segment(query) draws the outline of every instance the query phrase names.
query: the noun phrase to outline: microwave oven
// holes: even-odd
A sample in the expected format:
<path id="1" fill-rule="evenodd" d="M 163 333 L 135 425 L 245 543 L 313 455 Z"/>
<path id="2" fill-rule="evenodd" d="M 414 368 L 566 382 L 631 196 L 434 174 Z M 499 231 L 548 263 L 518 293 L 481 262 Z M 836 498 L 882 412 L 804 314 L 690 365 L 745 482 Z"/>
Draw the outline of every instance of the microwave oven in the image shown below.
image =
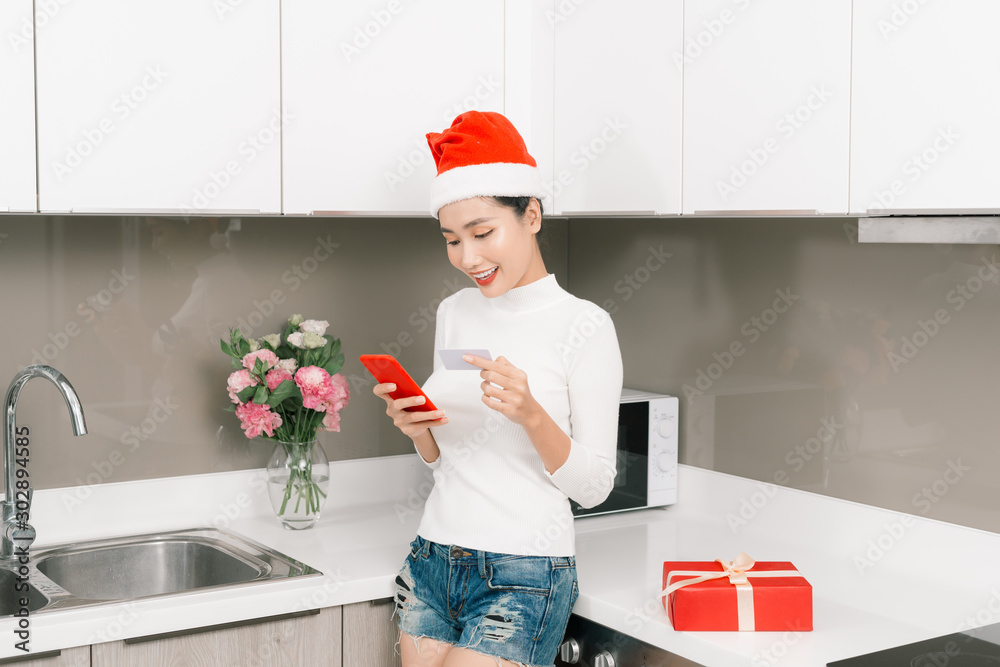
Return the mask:
<path id="1" fill-rule="evenodd" d="M 573 515 L 577 517 L 662 506 L 677 503 L 678 441 L 678 410 L 679 402 L 677 397 L 623 388 L 619 408 L 616 471 L 613 488 L 608 498 L 600 504 L 591 508 L 585 508 L 570 500 Z"/>

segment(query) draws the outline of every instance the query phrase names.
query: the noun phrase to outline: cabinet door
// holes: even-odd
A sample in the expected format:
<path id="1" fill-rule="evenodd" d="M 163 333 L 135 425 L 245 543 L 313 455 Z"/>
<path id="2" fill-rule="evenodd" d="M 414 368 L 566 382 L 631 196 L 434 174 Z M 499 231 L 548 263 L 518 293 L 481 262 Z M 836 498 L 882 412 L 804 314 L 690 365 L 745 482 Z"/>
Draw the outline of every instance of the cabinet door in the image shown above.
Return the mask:
<path id="1" fill-rule="evenodd" d="M 91 646 L 82 646 L 68 649 L 63 649 L 48 657 L 38 657 L 34 659 L 23 660 L 10 664 L 15 664 L 19 667 L 90 667 L 91 663 Z M 0 664 L 7 664 L 5 659 L 0 659 Z M 44 656 L 48 652 L 44 652 L 40 655 Z"/>
<path id="2" fill-rule="evenodd" d="M 321 665 L 335 667 L 342 665 L 342 628 L 340 607 L 323 608 L 318 614 L 241 625 L 219 629 L 207 628 L 203 630 L 158 638 L 109 642 L 92 646 L 92 663 L 94 667 L 130 667 L 136 665 L 147 667 L 167 667 L 175 665 L 253 665 L 261 667 L 297 667 L 301 665 Z"/>
<path id="3" fill-rule="evenodd" d="M 0 52 L 0 129 L 0 192 L 0 212 L 9 211 L 33 212 L 37 210 L 35 171 L 35 137 L 33 13 L 33 0 L 7 0 L 0 4 L 0 33 L 6 38 Z"/>
<path id="4" fill-rule="evenodd" d="M 358 603 L 343 606 L 343 657 L 345 666 L 362 665 L 369 667 L 401 667 L 401 657 L 395 648 L 400 636 L 400 632 L 393 614 L 395 607 L 393 599 L 389 599 Z"/>
<path id="5" fill-rule="evenodd" d="M 685 0 L 683 52 L 674 55 L 684 61 L 684 212 L 735 211 L 813 211 L 845 214 L 848 204 L 852 0 Z"/>
<path id="6" fill-rule="evenodd" d="M 83 4 L 48 3 L 59 10 L 37 33 L 37 90 L 40 211 L 113 211 L 163 209 L 194 214 L 217 211 L 280 212 L 280 136 L 283 123 L 291 122 L 280 114 L 279 0 L 135 2 L 127 0 L 91 0 Z"/>
<path id="7" fill-rule="evenodd" d="M 535 160 L 543 182 L 549 192 L 541 198 L 545 215 L 554 211 L 551 187 L 553 172 L 553 93 L 554 71 L 553 57 L 554 35 L 554 0 L 504 0 L 504 115 L 512 122 L 524 139 L 530 154 Z"/>
<path id="8" fill-rule="evenodd" d="M 367 0 L 334 3 L 327 0 L 286 0 L 282 4 L 283 108 L 291 119 L 283 140 L 283 212 L 300 214 L 324 211 L 429 215 L 429 185 L 436 172 L 424 134 L 445 129 L 458 114 L 468 109 L 503 112 L 504 38 L 504 0 L 423 0 L 414 4 L 399 0 Z"/>
<path id="9" fill-rule="evenodd" d="M 997 39 L 997 27 L 1000 22 L 1000 4 L 991 0 L 950 0 L 944 3 L 888 0 L 871 0 L 855 3 L 851 179 L 851 211 L 859 213 L 884 210 L 1000 208 L 1000 162 L 997 158 L 1000 142 L 1000 43 Z"/>
<path id="10" fill-rule="evenodd" d="M 554 170 L 552 187 L 556 213 L 644 213 L 677 214 L 681 212 L 681 153 L 682 65 L 675 57 L 682 49 L 682 0 L 592 0 L 586 3 L 556 2 L 552 15 L 555 29 L 554 62 Z"/>

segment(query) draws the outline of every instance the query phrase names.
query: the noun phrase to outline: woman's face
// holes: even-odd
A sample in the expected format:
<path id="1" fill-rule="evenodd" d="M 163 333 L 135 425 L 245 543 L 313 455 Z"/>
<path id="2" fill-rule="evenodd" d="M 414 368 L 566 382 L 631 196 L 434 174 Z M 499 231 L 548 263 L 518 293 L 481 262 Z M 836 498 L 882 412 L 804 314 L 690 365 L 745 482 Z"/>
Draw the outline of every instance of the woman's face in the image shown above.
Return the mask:
<path id="1" fill-rule="evenodd" d="M 472 278 L 484 295 L 491 297 L 498 296 L 512 288 L 527 284 L 545 276 L 545 270 L 533 236 L 540 228 L 541 218 L 537 203 L 533 201 L 520 221 L 513 210 L 484 197 L 474 197 L 449 204 L 439 209 L 439 219 L 450 262 L 458 269 Z"/>

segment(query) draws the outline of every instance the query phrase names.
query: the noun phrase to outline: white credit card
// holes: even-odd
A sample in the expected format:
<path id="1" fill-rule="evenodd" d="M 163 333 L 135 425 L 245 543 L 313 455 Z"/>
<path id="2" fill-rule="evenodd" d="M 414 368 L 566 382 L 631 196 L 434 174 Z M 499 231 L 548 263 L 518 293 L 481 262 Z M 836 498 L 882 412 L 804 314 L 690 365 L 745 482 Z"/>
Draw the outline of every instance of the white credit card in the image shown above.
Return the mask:
<path id="1" fill-rule="evenodd" d="M 463 360 L 463 355 L 468 354 L 491 360 L 493 359 L 488 349 L 440 349 L 438 352 L 441 359 L 446 370 L 470 370 L 481 371 L 481 368 Z"/>

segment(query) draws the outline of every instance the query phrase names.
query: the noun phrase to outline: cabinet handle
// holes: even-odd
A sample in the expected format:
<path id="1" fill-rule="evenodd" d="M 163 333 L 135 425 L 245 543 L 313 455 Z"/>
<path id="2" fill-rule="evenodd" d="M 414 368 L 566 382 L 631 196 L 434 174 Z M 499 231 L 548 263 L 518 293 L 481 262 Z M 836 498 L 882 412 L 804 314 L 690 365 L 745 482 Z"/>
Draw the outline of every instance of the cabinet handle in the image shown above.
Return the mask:
<path id="1" fill-rule="evenodd" d="M 20 663 L 29 661 L 40 660 L 55 658 L 61 655 L 61 650 L 55 650 L 41 653 L 33 653 L 23 656 L 4 658 L 0 658 L 0 665 L 4 665 Z"/>
<path id="2" fill-rule="evenodd" d="M 936 217 L 962 215 L 995 216 L 1000 214 L 1000 209 L 955 208 L 951 209 L 866 209 L 866 217 L 907 216 Z"/>
<path id="3" fill-rule="evenodd" d="M 172 216 L 181 215 L 200 218 L 205 217 L 255 215 L 261 215 L 261 210 L 241 209 L 207 209 L 194 212 L 190 209 L 174 208 L 153 209 L 135 208 L 73 208 L 68 213 L 79 214 L 99 214 L 148 216 L 167 215 Z M 58 211 L 44 211 L 48 214 L 58 213 Z M 268 215 L 281 215 L 279 211 Z"/>
<path id="4" fill-rule="evenodd" d="M 374 599 L 370 601 L 370 606 L 379 606 L 394 603 L 395 600 L 394 597 L 386 597 L 388 598 Z"/>
<path id="5" fill-rule="evenodd" d="M 313 216 L 330 217 L 365 217 L 369 218 L 374 217 L 416 217 L 431 218 L 429 210 L 425 211 L 359 211 L 337 210 L 313 210 L 309 215 Z"/>
<path id="6" fill-rule="evenodd" d="M 819 215 L 819 211 L 815 209 L 810 210 L 806 209 L 791 209 L 759 210 L 748 209 L 744 210 L 720 210 L 716 211 L 708 210 L 697 210 L 692 214 L 700 216 L 724 217 L 731 216 L 801 216 L 803 217 Z"/>
<path id="7" fill-rule="evenodd" d="M 898 217 L 858 218 L 858 241 L 862 243 L 926 243 L 949 244 L 993 244 L 1000 243 L 1000 217 L 990 216 L 935 217 Z"/>
<path id="8" fill-rule="evenodd" d="M 625 211 L 563 211 L 557 214 L 560 217 L 616 217 L 649 216 L 657 216 L 656 210 L 627 210 Z"/>
<path id="9" fill-rule="evenodd" d="M 263 617 L 214 625 L 169 632 L 126 639 L 123 641 L 127 645 L 136 644 L 159 640 L 220 630 L 284 620 L 306 616 L 317 615 L 322 611 L 318 608 L 298 612 L 294 612 L 273 616 Z"/>

